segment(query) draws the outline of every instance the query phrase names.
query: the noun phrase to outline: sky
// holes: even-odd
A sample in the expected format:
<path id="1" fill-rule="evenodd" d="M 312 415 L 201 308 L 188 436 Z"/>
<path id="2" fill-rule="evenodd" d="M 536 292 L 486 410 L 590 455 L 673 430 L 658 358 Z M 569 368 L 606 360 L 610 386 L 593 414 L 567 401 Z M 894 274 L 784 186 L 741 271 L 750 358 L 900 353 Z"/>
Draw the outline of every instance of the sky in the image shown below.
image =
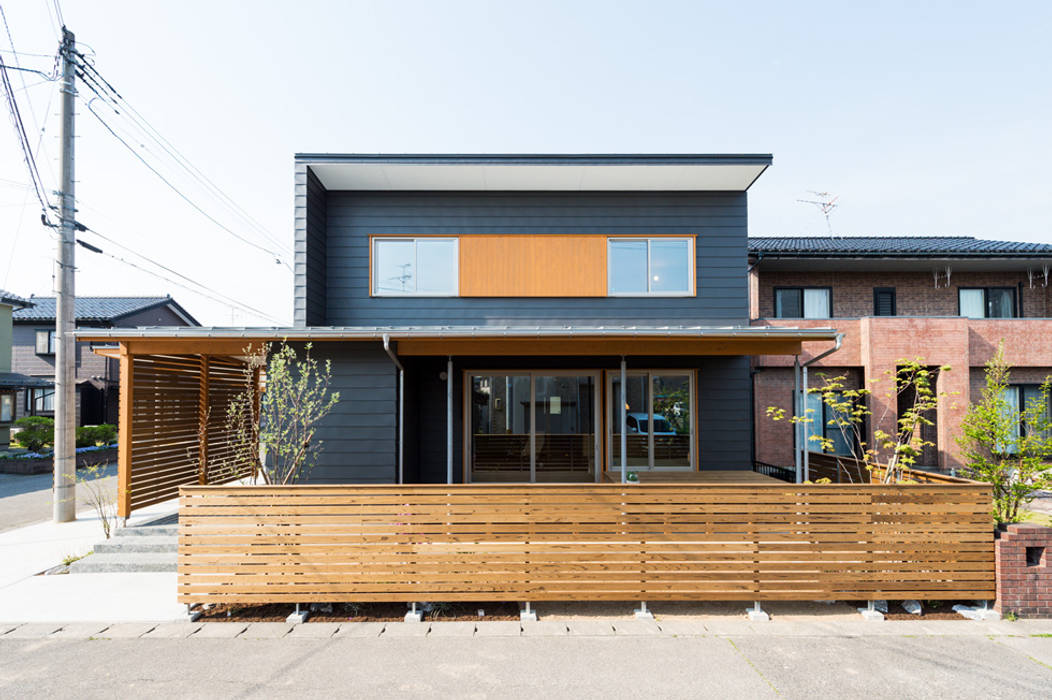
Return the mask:
<path id="1" fill-rule="evenodd" d="M 826 220 L 810 201 L 823 191 L 839 198 L 829 220 L 835 235 L 966 235 L 1003 240 L 1052 242 L 1052 2 L 814 3 L 802 2 L 459 2 L 287 2 L 60 0 L 61 16 L 97 70 L 148 125 L 217 189 L 202 184 L 132 122 L 126 106 L 117 114 L 81 84 L 77 110 L 76 169 L 77 220 L 94 230 L 79 235 L 105 254 L 77 248 L 77 295 L 170 295 L 205 325 L 288 325 L 292 317 L 292 276 L 290 268 L 293 231 L 293 155 L 298 152 L 431 153 L 773 153 L 774 164 L 749 191 L 749 235 L 826 235 Z M 9 118 L 0 127 L 0 287 L 24 296 L 53 294 L 54 237 L 39 221 L 41 213 Z M 18 56 L 0 33 L 0 53 L 7 64 L 50 71 L 59 38 L 54 0 L 0 0 Z M 58 84 L 31 73 L 9 73 L 48 190 L 58 189 Z M 170 278 L 166 281 L 106 256 L 112 254 Z M 167 178 L 181 196 L 145 166 L 136 153 Z M 169 267 L 160 271 L 135 254 Z M 95 113 L 129 144 L 110 134 Z M 205 295 L 185 277 L 209 287 Z"/>

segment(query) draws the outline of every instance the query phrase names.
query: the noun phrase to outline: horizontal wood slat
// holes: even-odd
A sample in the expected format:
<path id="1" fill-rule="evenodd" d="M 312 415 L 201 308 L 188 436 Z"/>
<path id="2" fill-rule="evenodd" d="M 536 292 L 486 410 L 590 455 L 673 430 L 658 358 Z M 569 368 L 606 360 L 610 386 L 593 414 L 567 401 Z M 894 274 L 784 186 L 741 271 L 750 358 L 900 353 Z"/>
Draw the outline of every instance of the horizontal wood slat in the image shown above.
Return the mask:
<path id="1" fill-rule="evenodd" d="M 506 600 L 646 600 L 903 599 L 993 598 L 995 591 L 991 491 L 989 485 L 903 485 L 675 484 L 329 486 L 253 487 L 188 486 L 180 489 L 178 596 L 182 603 L 209 603 Z"/>

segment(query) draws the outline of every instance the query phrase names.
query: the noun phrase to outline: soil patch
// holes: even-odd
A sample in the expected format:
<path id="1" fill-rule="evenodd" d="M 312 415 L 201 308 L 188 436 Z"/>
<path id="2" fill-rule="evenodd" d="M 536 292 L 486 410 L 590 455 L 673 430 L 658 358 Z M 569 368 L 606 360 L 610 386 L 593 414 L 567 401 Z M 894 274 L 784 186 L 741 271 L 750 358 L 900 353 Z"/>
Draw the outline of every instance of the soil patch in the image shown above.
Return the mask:
<path id="1" fill-rule="evenodd" d="M 453 603 L 436 603 L 418 606 L 426 621 L 517 621 L 519 617 L 519 606 L 515 603 L 504 602 L 474 603 L 457 602 Z M 307 622 L 317 622 L 402 621 L 408 609 L 404 603 L 373 603 L 351 604 L 333 603 L 330 611 L 324 608 L 312 610 Z M 241 605 L 218 604 L 202 610 L 201 620 L 217 621 L 262 622 L 284 621 L 295 609 L 294 605 L 284 604 Z M 479 610 L 485 611 L 483 617 L 478 614 Z"/>

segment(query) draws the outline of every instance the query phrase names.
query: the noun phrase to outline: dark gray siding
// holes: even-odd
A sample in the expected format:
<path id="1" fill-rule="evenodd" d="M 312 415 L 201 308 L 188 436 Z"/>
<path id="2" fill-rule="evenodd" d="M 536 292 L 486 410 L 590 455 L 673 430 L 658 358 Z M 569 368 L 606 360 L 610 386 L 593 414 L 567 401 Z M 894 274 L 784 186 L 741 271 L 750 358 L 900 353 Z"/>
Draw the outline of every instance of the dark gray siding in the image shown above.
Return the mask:
<path id="1" fill-rule="evenodd" d="M 321 422 L 317 436 L 324 444 L 317 464 L 308 477 L 310 483 L 392 483 L 397 480 L 397 392 L 396 369 L 380 344 L 350 343 L 316 343 L 311 354 L 321 362 L 331 360 L 332 380 L 331 389 L 340 392 L 340 400 L 331 413 Z"/>
<path id="2" fill-rule="evenodd" d="M 297 173 L 297 271 L 303 263 L 304 275 L 297 275 L 296 297 L 297 323 L 334 325 L 465 324 L 549 323 L 568 324 L 745 324 L 747 320 L 746 240 L 746 197 L 745 193 L 639 192 L 329 192 L 325 203 L 327 258 L 323 263 L 307 254 L 315 243 L 299 202 L 307 197 L 307 172 Z M 696 234 L 698 295 L 686 298 L 571 298 L 567 299 L 375 298 L 369 297 L 369 235 L 462 234 L 472 233 L 505 234 Z M 326 299 L 324 320 L 309 313 L 322 279 Z"/>
<path id="3" fill-rule="evenodd" d="M 710 357 L 703 359 L 698 380 L 698 404 L 700 463 L 701 469 L 752 469 L 752 408 L 750 388 L 749 357 Z"/>
<path id="4" fill-rule="evenodd" d="M 312 325 L 325 325 L 326 259 L 326 190 L 307 165 L 297 164 L 295 178 L 295 241 L 294 326 L 301 327 Z"/>

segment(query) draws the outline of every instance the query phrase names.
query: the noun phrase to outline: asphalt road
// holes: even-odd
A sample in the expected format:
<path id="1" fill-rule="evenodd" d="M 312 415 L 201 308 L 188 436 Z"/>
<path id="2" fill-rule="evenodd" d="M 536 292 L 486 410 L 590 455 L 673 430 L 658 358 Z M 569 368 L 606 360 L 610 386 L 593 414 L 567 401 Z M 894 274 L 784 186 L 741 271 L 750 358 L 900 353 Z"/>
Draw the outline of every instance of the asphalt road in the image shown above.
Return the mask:
<path id="1" fill-rule="evenodd" d="M 52 474 L 21 475 L 9 474 L 0 474 L 0 532 L 47 520 L 52 516 L 51 491 L 53 479 Z M 106 474 L 101 483 L 103 488 L 116 492 L 116 463 L 107 465 Z M 89 508 L 87 488 L 78 484 L 77 490 L 78 510 Z"/>
<path id="2" fill-rule="evenodd" d="M 827 697 L 832 698 L 1047 698 L 1052 687 L 1052 639 L 1037 636 L 991 637 L 976 634 L 961 636 L 812 636 L 574 637 L 247 639 L 182 639 L 0 640 L 0 696 L 106 698 L 126 696 L 192 698 L 241 697 L 494 697 L 699 698 Z"/>

